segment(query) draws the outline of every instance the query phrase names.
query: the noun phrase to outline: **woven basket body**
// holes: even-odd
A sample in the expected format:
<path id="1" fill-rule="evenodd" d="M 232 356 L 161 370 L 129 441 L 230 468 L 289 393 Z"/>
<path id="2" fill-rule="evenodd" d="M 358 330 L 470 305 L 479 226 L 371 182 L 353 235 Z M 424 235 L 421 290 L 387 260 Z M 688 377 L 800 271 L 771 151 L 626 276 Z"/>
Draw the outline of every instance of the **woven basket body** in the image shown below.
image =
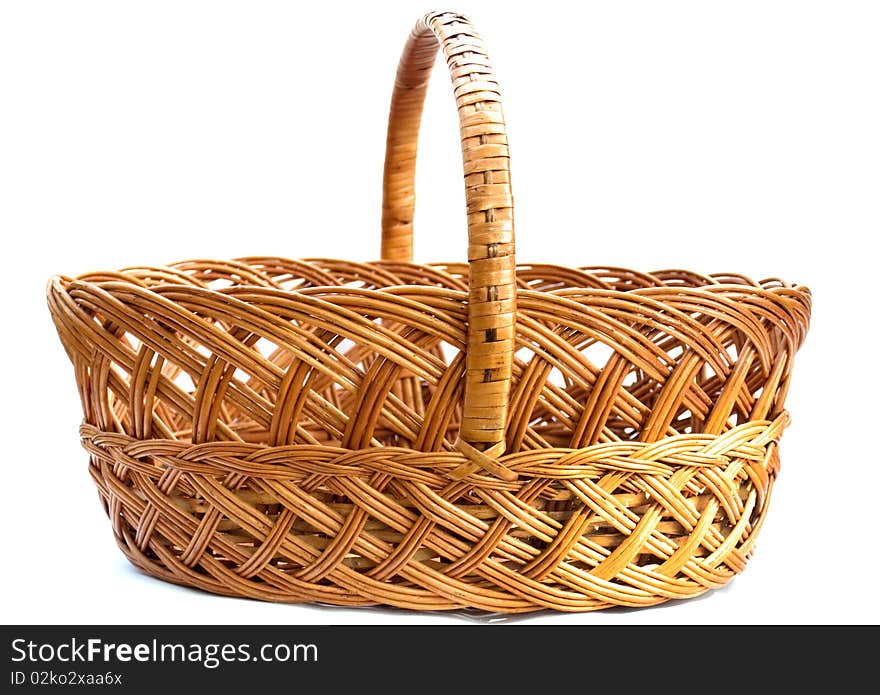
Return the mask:
<path id="1" fill-rule="evenodd" d="M 787 421 L 784 405 L 794 354 L 807 334 L 810 291 L 775 280 L 754 282 L 742 276 L 515 264 L 507 144 L 497 85 L 480 39 L 462 16 L 437 12 L 419 21 L 404 51 L 394 90 L 386 155 L 381 262 L 266 258 L 191 262 L 50 280 L 49 309 L 74 368 L 84 412 L 81 439 L 118 544 L 133 563 L 152 576 L 218 593 L 279 601 L 520 612 L 538 609 L 587 610 L 617 605 L 642 606 L 695 595 L 724 584 L 744 568 L 762 524 L 778 468 L 777 441 Z M 416 143 L 425 91 L 438 45 L 447 59 L 459 108 L 468 210 L 468 264 L 411 264 Z"/>

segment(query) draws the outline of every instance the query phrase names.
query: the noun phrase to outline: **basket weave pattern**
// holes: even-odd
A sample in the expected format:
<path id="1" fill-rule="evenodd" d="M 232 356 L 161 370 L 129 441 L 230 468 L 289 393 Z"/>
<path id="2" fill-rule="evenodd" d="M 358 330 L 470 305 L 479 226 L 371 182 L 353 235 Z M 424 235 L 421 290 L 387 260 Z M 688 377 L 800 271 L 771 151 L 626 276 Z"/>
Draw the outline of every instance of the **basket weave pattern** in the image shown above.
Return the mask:
<path id="1" fill-rule="evenodd" d="M 515 264 L 507 148 L 497 86 L 480 40 L 464 17 L 440 12 L 419 22 L 404 51 L 393 98 L 386 160 L 381 263 L 270 258 L 191 262 L 51 279 L 49 309 L 74 368 L 85 417 L 80 436 L 118 544 L 134 565 L 162 579 L 225 594 L 280 601 L 317 601 L 341 605 L 384 604 L 417 609 L 477 608 L 489 611 L 588 610 L 615 605 L 644 606 L 721 587 L 744 568 L 765 515 L 779 464 L 777 443 L 788 418 L 784 408 L 794 354 L 805 337 L 810 313 L 810 291 L 775 280 L 756 282 L 742 276 Z M 468 209 L 469 264 L 411 264 L 414 158 L 424 92 L 438 42 L 452 72 L 461 121 Z"/>

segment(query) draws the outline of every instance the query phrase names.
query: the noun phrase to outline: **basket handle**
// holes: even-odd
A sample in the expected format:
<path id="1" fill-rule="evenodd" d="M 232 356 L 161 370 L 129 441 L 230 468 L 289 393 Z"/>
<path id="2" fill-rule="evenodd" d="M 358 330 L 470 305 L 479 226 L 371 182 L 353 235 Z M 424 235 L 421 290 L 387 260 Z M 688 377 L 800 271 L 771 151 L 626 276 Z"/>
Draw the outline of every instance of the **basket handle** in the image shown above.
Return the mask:
<path id="1" fill-rule="evenodd" d="M 507 138 L 497 82 L 481 39 L 465 16 L 450 12 L 434 12 L 417 22 L 404 48 L 398 68 L 389 115 L 384 172 L 381 259 L 402 262 L 412 262 L 412 225 L 415 199 L 414 182 L 419 130 L 426 92 L 438 47 L 442 47 L 452 78 L 459 116 L 467 207 L 469 280 L 466 368 L 462 417 L 456 448 L 471 460 L 452 472 L 457 479 L 481 468 L 505 480 L 515 480 L 517 475 L 496 461 L 503 452 L 515 338 L 515 272 L 513 202 L 510 180 Z"/>

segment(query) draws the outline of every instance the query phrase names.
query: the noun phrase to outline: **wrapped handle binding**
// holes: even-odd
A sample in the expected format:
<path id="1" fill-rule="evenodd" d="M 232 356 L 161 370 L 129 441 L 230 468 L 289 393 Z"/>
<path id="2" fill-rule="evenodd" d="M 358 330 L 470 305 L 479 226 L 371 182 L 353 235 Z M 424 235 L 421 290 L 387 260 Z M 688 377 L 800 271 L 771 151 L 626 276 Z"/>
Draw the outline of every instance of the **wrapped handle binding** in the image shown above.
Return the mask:
<path id="1" fill-rule="evenodd" d="M 515 271 L 513 201 L 510 180 L 507 138 L 497 82 L 482 41 L 467 18 L 451 12 L 430 13 L 417 23 L 404 47 L 396 77 L 389 116 L 383 186 L 382 260 L 412 262 L 414 182 L 419 130 L 427 87 L 438 48 L 442 48 L 451 75 L 459 114 L 467 206 L 469 281 L 467 345 L 463 409 L 457 448 L 471 460 L 454 471 L 454 477 L 462 477 L 481 468 L 503 479 L 515 480 L 517 475 L 496 461 L 503 452 L 515 338 Z"/>

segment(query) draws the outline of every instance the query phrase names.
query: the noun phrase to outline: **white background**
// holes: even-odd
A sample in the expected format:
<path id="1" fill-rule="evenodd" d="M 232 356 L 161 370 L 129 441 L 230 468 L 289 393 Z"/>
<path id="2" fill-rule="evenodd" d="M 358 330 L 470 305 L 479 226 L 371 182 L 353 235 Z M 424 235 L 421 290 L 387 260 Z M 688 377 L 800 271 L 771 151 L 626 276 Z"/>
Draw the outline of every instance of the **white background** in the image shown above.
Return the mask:
<path id="1" fill-rule="evenodd" d="M 614 264 L 648 270 L 674 266 L 707 272 L 733 270 L 757 277 L 778 276 L 811 286 L 815 300 L 812 332 L 798 358 L 788 405 L 795 421 L 783 439 L 781 475 L 753 562 L 731 585 L 704 598 L 653 609 L 572 615 L 542 614 L 517 621 L 571 623 L 878 622 L 880 459 L 878 452 L 878 298 L 876 238 L 880 228 L 880 13 L 871 2 L 545 2 L 461 2 L 487 40 L 504 92 L 515 183 L 518 259 L 575 265 Z M 216 597 L 141 576 L 116 548 L 78 443 L 79 406 L 73 376 L 45 308 L 44 285 L 50 275 L 205 257 L 269 254 L 375 259 L 378 255 L 381 179 L 387 105 L 399 52 L 415 18 L 430 7 L 411 2 L 83 2 L 4 2 L 0 11 L 0 236 L 3 246 L 2 392 L 2 620 L 9 623 L 305 623 L 462 621 L 456 616 L 266 604 Z M 464 202 L 455 111 L 447 74 L 439 69 L 427 102 L 418 175 L 417 261 L 465 259 Z"/>

